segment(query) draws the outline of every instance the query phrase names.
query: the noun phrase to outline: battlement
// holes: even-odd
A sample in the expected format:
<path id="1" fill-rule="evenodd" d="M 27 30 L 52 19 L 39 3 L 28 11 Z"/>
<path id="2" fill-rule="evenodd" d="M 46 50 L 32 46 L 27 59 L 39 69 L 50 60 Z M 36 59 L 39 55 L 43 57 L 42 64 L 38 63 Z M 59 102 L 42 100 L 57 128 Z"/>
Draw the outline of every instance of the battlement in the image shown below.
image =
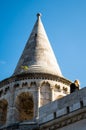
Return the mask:
<path id="1" fill-rule="evenodd" d="M 40 126 L 42 124 L 50 121 L 64 116 L 73 113 L 71 112 L 76 112 L 74 111 L 79 110 L 85 107 L 86 107 L 86 87 L 84 88 L 83 88 L 80 90 L 70 94 L 58 100 L 56 100 L 40 108 L 39 113 L 39 122 Z"/>

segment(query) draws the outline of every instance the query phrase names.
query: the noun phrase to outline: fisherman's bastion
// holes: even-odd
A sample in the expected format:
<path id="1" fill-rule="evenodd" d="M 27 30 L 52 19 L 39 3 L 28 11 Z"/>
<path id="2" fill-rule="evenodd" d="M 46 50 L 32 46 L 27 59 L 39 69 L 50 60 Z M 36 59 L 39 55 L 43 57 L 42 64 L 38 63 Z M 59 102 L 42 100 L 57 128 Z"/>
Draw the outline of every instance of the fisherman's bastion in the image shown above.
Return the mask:
<path id="1" fill-rule="evenodd" d="M 0 130 L 86 130 L 86 88 L 79 89 L 79 90 L 72 93 L 70 93 L 70 85 L 72 82 L 68 79 L 65 78 L 62 73 L 58 64 L 58 62 L 55 56 L 48 38 L 41 20 L 41 15 L 39 12 L 37 15 L 37 19 L 35 23 L 31 33 L 20 58 L 19 60 L 12 76 L 1 81 L 0 82 Z"/>

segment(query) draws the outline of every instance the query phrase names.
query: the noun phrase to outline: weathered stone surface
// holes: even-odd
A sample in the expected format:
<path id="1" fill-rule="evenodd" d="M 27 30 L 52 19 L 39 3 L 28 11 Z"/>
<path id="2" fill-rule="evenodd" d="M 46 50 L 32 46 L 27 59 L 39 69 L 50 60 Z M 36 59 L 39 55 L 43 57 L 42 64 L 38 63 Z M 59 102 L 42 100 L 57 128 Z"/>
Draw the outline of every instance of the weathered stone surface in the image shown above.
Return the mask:
<path id="1" fill-rule="evenodd" d="M 80 107 L 80 102 L 78 102 L 76 103 L 71 106 L 70 107 L 70 112 L 74 111 L 80 108 L 81 106 Z"/>
<path id="2" fill-rule="evenodd" d="M 49 41 L 44 28 L 42 23 L 41 20 L 40 16 L 38 17 L 37 15 L 37 20 L 32 31 L 28 41 L 27 42 L 27 43 L 23 52 L 19 61 L 15 70 L 14 75 L 16 75 L 23 72 L 27 72 L 25 71 L 27 70 L 21 69 L 21 66 L 27 66 L 30 68 L 26 71 L 29 73 L 38 73 L 36 72 L 53 74 L 60 76 L 62 76 L 62 74 L 56 59 L 54 53 L 52 49 Z"/>
<path id="3" fill-rule="evenodd" d="M 23 123 L 15 123 L 8 126 L 7 127 L 5 126 L 1 128 L 0 129 L 1 130 L 39 130 L 39 125 L 35 122 L 25 122 Z"/>
<path id="4" fill-rule="evenodd" d="M 83 106 L 86 106 L 86 97 L 84 97 L 82 101 L 83 101 Z"/>
<path id="5" fill-rule="evenodd" d="M 62 109 L 56 111 L 56 117 L 59 117 L 64 115 L 67 114 L 67 109 L 66 108 L 62 108 Z"/>

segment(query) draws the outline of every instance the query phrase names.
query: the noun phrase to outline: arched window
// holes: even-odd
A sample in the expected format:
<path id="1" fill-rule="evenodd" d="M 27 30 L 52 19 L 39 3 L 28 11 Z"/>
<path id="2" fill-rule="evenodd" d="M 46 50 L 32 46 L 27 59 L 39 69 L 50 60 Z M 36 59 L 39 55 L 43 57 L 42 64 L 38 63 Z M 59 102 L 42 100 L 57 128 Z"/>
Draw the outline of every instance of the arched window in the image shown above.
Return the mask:
<path id="1" fill-rule="evenodd" d="M 20 121 L 29 120 L 33 119 L 34 115 L 34 105 L 33 98 L 32 94 L 31 94 L 28 92 L 23 92 L 19 95 L 18 96 L 16 100 L 17 116 L 18 114 L 17 120 Z"/>
<path id="2" fill-rule="evenodd" d="M 50 102 L 51 100 L 51 94 L 52 96 L 51 92 L 50 85 L 49 83 L 43 83 L 40 89 L 40 106 L 42 106 Z"/>
<path id="3" fill-rule="evenodd" d="M 0 100 L 0 125 L 4 125 L 6 122 L 7 114 L 7 110 L 8 102 L 4 99 L 2 100 Z"/>

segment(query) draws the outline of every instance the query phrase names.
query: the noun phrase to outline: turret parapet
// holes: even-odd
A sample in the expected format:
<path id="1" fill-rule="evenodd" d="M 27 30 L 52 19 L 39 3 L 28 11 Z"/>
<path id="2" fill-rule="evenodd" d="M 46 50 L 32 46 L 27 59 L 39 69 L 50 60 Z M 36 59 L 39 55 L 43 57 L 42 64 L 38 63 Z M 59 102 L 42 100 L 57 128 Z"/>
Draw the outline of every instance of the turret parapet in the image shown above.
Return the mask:
<path id="1" fill-rule="evenodd" d="M 67 96 L 58 100 L 54 101 L 51 103 L 47 104 L 44 106 L 40 108 L 39 115 L 39 123 L 41 127 L 42 130 L 43 126 L 42 124 L 46 123 L 45 124 L 47 130 L 48 123 L 49 124 L 51 124 L 50 128 L 52 125 L 52 119 L 53 121 L 53 126 L 56 126 L 56 128 L 60 128 L 63 127 L 63 123 L 65 127 L 66 126 L 69 124 L 74 123 L 81 120 L 86 118 L 86 97 L 85 92 L 86 94 L 86 88 L 84 88 Z M 49 108 L 51 109 L 48 109 Z M 57 124 L 59 125 L 56 125 Z"/>

